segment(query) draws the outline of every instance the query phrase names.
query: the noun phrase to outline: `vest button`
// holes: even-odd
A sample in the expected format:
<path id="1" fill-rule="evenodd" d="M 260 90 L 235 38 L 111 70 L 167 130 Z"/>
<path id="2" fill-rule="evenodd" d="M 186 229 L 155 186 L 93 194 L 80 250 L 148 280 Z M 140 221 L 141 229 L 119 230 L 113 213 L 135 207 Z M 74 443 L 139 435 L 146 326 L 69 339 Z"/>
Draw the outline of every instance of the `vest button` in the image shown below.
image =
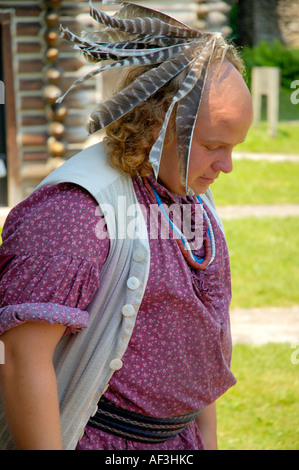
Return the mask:
<path id="1" fill-rule="evenodd" d="M 110 368 L 113 370 L 118 370 L 122 368 L 123 364 L 124 363 L 120 360 L 122 359 L 115 358 L 117 359 L 113 359 L 110 363 Z"/>
<path id="2" fill-rule="evenodd" d="M 134 305 L 128 304 L 127 304 L 122 307 L 122 314 L 126 317 L 130 317 L 134 315 L 135 314 L 135 310 L 133 306 Z"/>
<path id="3" fill-rule="evenodd" d="M 130 277 L 127 281 L 127 287 L 131 290 L 135 290 L 139 287 L 140 283 L 141 282 L 137 279 L 139 278 L 134 277 Z"/>
<path id="4" fill-rule="evenodd" d="M 143 261 L 145 257 L 145 253 L 144 250 L 140 249 L 138 249 L 134 251 L 133 256 L 134 261 L 139 262 Z"/>

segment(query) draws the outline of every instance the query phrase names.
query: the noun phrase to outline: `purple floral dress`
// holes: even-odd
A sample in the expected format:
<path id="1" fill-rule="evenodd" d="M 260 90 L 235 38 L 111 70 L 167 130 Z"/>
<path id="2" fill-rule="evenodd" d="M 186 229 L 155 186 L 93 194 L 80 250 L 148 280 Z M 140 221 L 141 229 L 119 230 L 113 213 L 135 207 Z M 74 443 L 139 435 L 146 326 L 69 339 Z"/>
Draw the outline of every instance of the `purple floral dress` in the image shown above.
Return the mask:
<path id="1" fill-rule="evenodd" d="M 231 294 L 229 259 L 226 241 L 220 228 L 206 207 L 212 225 L 216 244 L 215 260 L 203 271 L 195 270 L 187 264 L 174 239 L 150 238 L 151 263 L 148 281 L 133 333 L 126 352 L 122 359 L 124 367 L 114 372 L 104 397 L 130 411 L 158 417 L 165 417 L 201 409 L 212 403 L 237 381 L 230 370 L 231 348 L 229 309 Z M 99 273 L 109 253 L 109 239 L 96 237 L 95 228 L 99 220 L 96 201 L 83 189 L 75 185 L 65 183 L 40 189 L 16 207 L 9 215 L 2 234 L 4 243 L 0 248 L 0 333 L 27 321 L 47 321 L 51 323 L 61 323 L 67 327 L 66 333 L 76 333 L 87 326 L 88 318 L 86 308 L 98 288 Z M 86 426 L 84 434 L 77 446 L 77 450 L 156 450 L 198 450 L 204 448 L 197 424 L 194 420 L 183 432 L 161 444 L 145 444 L 118 437 Z M 165 204 L 196 204 L 196 198 L 173 195 L 151 176 L 149 180 Z M 151 204 L 155 203 L 140 178 L 135 178 L 133 182 L 138 201 L 149 211 Z M 196 254 L 200 255 L 203 251 L 202 246 Z M 204 237 L 208 233 L 204 224 Z"/>

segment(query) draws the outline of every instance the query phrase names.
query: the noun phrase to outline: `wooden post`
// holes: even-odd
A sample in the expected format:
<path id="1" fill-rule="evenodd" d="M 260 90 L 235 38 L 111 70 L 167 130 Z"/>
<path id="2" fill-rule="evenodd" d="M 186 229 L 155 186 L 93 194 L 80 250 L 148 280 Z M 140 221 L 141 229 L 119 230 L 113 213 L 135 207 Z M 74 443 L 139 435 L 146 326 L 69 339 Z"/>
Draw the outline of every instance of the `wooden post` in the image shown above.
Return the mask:
<path id="1" fill-rule="evenodd" d="M 266 96 L 267 100 L 267 119 L 269 126 L 269 131 L 272 138 L 276 137 L 279 112 L 279 101 L 280 79 L 280 69 L 277 67 L 268 67 L 253 67 L 252 69 L 251 88 L 253 104 L 253 110 L 254 114 L 253 125 L 258 126 L 261 120 L 261 116 L 262 96 Z"/>
<path id="2" fill-rule="evenodd" d="M 5 100 L 6 136 L 7 163 L 8 181 L 8 205 L 11 207 L 20 202 L 23 198 L 20 174 L 20 166 L 19 151 L 17 143 L 15 97 L 14 86 L 14 77 L 13 68 L 12 49 L 11 32 L 12 14 L 10 10 L 5 10 L 0 13 L 0 21 L 2 29 L 2 44 L 6 46 L 2 48 L 4 71 Z"/>

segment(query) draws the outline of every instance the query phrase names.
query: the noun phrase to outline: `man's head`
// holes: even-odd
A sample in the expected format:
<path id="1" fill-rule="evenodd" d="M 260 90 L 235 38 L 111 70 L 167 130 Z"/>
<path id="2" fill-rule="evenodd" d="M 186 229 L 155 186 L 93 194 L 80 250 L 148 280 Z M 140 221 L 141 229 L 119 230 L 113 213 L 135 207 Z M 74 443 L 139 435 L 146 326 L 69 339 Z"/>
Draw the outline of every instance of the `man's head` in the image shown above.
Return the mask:
<path id="1" fill-rule="evenodd" d="M 197 194 L 204 192 L 220 172 L 229 172 L 231 165 L 231 151 L 234 146 L 244 140 L 252 120 L 252 107 L 250 94 L 243 77 L 243 65 L 235 50 L 231 49 L 225 60 L 221 65 L 221 49 L 211 64 L 198 113 L 191 146 L 188 185 Z M 107 142 L 111 151 L 111 157 L 113 164 L 134 175 L 148 176 L 152 170 L 149 160 L 149 154 L 162 126 L 167 110 L 187 74 L 183 74 L 174 79 L 151 97 L 118 120 L 106 128 Z M 176 115 L 177 107 L 175 107 L 168 125 L 159 171 L 159 178 L 168 188 L 177 193 L 187 194 L 180 173 L 176 137 Z M 146 68 L 138 68 L 130 70 L 120 85 L 121 89 L 133 82 Z M 221 162 L 215 164 L 211 169 L 205 168 L 207 163 L 221 156 Z M 223 158 L 225 153 L 229 156 L 224 166 Z M 222 143 L 226 145 L 215 145 Z"/>
<path id="2" fill-rule="evenodd" d="M 91 16 L 103 26 L 100 30 L 80 38 L 66 29 L 62 28 L 63 36 L 75 43 L 75 47 L 81 50 L 86 57 L 94 63 L 109 59 L 113 62 L 95 69 L 75 82 L 69 90 L 107 69 L 116 68 L 130 70 L 120 87 L 112 97 L 100 103 L 91 115 L 89 130 L 91 134 L 101 129 L 106 129 L 106 142 L 109 146 L 112 164 L 133 175 L 148 176 L 152 169 L 157 178 L 163 174 L 162 153 L 167 156 L 167 149 L 175 137 L 177 149 L 171 153 L 178 156 L 178 163 L 180 170 L 180 181 L 188 195 L 194 192 L 188 183 L 193 177 L 188 178 L 189 166 L 193 172 L 190 155 L 195 153 L 196 137 L 207 120 L 207 111 L 210 120 L 216 116 L 212 108 L 213 94 L 217 88 L 217 99 L 225 111 L 229 98 L 233 102 L 233 92 L 228 98 L 226 95 L 230 85 L 224 87 L 219 80 L 216 86 L 215 65 L 221 64 L 221 78 L 227 62 L 233 66 L 236 73 L 242 73 L 243 65 L 234 47 L 228 44 L 220 33 L 207 33 L 191 28 L 160 12 L 135 4 L 125 2 L 113 17 L 91 5 Z M 226 98 L 226 105 L 221 100 L 222 92 Z M 209 95 L 209 110 L 205 101 Z M 232 86 L 239 90 L 240 83 Z"/>
<path id="3" fill-rule="evenodd" d="M 245 140 L 247 133 L 252 121 L 252 105 L 249 91 L 239 71 L 229 62 L 225 60 L 219 71 L 219 63 L 215 62 L 210 69 L 207 79 L 195 125 L 190 154 L 190 160 L 188 176 L 188 186 L 197 194 L 205 192 L 221 172 L 228 173 L 232 170 L 232 150 L 239 143 Z M 182 183 L 178 164 L 177 145 L 175 135 L 170 131 L 171 143 L 164 146 L 160 167 L 159 178 L 171 191 L 181 194 L 185 194 L 185 187 Z"/>

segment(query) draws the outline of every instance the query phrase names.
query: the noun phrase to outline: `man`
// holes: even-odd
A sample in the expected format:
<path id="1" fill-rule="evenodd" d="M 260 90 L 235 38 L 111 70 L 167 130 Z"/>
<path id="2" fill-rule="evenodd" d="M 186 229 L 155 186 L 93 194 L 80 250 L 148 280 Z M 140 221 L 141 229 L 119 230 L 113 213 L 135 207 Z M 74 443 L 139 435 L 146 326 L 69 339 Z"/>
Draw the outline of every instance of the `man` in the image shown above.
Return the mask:
<path id="1" fill-rule="evenodd" d="M 134 49 L 131 35 L 124 50 L 125 61 L 137 54 L 131 65 L 138 65 L 123 83 L 119 92 L 93 113 L 90 128 L 94 131 L 105 126 L 107 136 L 104 142 L 87 149 L 51 174 L 29 198 L 12 211 L 3 232 L 0 317 L 6 354 L 4 366 L 0 366 L 1 391 L 8 427 L 15 446 L 20 449 L 118 449 L 191 450 L 217 448 L 215 400 L 236 382 L 230 370 L 231 345 L 229 323 L 230 275 L 227 249 L 221 223 L 216 213 L 209 187 L 220 174 L 232 171 L 232 148 L 244 140 L 252 119 L 250 95 L 239 71 L 236 56 L 219 35 L 205 36 L 159 13 L 127 3 L 115 19 L 92 7 L 92 15 L 107 26 L 103 34 L 111 34 L 110 27 L 132 35 L 139 47 Z M 202 236 L 203 242 L 197 250 L 191 250 L 186 239 L 170 218 L 166 219 L 175 235 L 168 239 L 150 237 L 150 210 L 153 205 L 169 207 L 173 202 L 182 208 L 186 205 L 194 212 L 201 206 L 203 211 Z M 137 219 L 139 237 L 122 239 L 113 236 L 119 213 L 119 197 L 126 197 L 126 210 L 134 204 L 146 210 Z M 108 50 L 101 37 L 81 40 L 72 37 L 93 60 L 101 60 Z M 152 31 L 144 50 L 145 63 L 141 69 L 139 50 L 150 25 Z M 114 217 L 104 212 L 108 202 L 115 209 Z M 95 235 L 99 214 L 105 221 Z M 12 445 L 8 434 L 3 434 L 2 440 Z M 138 19 L 142 13 L 145 18 L 144 23 Z M 169 56 L 173 51 L 174 55 L 170 66 Z"/>

